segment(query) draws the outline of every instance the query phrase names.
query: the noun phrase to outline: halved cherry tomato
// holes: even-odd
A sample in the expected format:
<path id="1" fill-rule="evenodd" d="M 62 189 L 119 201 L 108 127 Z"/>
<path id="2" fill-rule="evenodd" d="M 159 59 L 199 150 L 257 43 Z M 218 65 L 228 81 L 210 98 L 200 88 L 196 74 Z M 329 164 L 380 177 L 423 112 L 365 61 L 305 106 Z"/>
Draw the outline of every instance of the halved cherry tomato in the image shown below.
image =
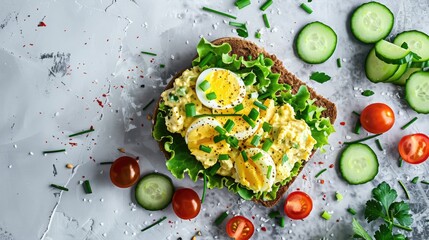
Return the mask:
<path id="1" fill-rule="evenodd" d="M 286 199 L 286 201 L 284 207 L 284 211 L 287 216 L 292 219 L 297 220 L 306 218 L 310 213 L 312 210 L 313 205 L 311 197 L 305 193 L 300 191 L 297 191 L 290 193 Z"/>
<path id="2" fill-rule="evenodd" d="M 248 240 L 253 235 L 254 231 L 254 226 L 252 222 L 248 219 L 242 216 L 235 216 L 228 221 L 226 225 L 226 229 L 228 236 L 236 240 Z"/>
<path id="3" fill-rule="evenodd" d="M 414 164 L 418 164 L 423 162 L 428 159 L 429 155 L 429 138 L 426 134 L 419 133 L 403 136 L 398 145 L 398 149 L 401 156 L 403 160 L 409 163 Z"/>
<path id="4" fill-rule="evenodd" d="M 383 103 L 373 103 L 364 108 L 364 109 L 361 113 L 360 117 L 360 121 L 363 128 L 367 131 L 371 133 L 378 134 L 383 133 L 389 130 L 394 124 L 395 120 L 395 116 L 393 110 L 387 105 Z"/>
<path id="5" fill-rule="evenodd" d="M 140 168 L 138 163 L 136 159 L 127 156 L 123 156 L 115 160 L 110 169 L 110 178 L 113 184 L 121 188 L 126 188 L 130 187 L 135 184 L 138 180 L 140 176 Z"/>
<path id="6" fill-rule="evenodd" d="M 178 189 L 174 194 L 172 199 L 172 203 L 173 209 L 177 216 L 182 219 L 190 219 L 194 218 L 199 214 L 201 207 L 201 201 L 197 193 L 193 190 L 189 188 L 181 188 L 183 189 Z"/>

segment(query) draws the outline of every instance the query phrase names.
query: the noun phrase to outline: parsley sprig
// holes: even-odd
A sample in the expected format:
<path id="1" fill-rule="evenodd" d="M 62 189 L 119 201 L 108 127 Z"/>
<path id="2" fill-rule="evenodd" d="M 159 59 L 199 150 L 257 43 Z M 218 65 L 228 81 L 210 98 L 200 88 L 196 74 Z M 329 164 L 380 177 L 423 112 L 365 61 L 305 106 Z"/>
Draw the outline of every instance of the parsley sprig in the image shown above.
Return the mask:
<path id="1" fill-rule="evenodd" d="M 397 192 L 389 186 L 386 182 L 383 182 L 372 190 L 373 199 L 367 201 L 365 208 L 364 216 L 369 223 L 378 219 L 384 220 L 384 222 L 375 233 L 374 237 L 376 240 L 393 239 L 407 239 L 403 234 L 393 234 L 393 227 L 399 228 L 408 231 L 413 231 L 410 227 L 413 221 L 410 212 L 410 207 L 408 203 L 395 201 L 398 196 Z M 354 217 L 352 224 L 355 237 L 367 240 L 371 240 L 373 239 L 364 229 Z"/>

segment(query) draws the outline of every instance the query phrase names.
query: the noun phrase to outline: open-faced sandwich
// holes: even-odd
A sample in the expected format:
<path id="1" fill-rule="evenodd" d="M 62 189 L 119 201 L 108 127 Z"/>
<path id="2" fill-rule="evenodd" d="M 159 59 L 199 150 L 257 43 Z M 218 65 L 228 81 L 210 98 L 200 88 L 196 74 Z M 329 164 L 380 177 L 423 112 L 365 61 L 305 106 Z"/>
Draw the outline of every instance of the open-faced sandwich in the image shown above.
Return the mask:
<path id="1" fill-rule="evenodd" d="M 202 39 L 197 47 L 198 56 L 192 61 L 192 67 L 177 74 L 163 92 L 154 113 L 153 137 L 160 143 L 160 147 L 167 157 L 166 167 L 175 177 L 182 179 L 186 171 L 193 182 L 205 174 L 208 188 L 227 188 L 232 192 L 239 194 L 244 199 L 257 201 L 265 206 L 275 205 L 316 150 L 328 144 L 328 137 L 334 130 L 332 125 L 336 117 L 336 107 L 332 102 L 318 95 L 292 74 L 285 69 L 281 61 L 253 43 L 239 38 L 221 38 L 212 42 Z"/>

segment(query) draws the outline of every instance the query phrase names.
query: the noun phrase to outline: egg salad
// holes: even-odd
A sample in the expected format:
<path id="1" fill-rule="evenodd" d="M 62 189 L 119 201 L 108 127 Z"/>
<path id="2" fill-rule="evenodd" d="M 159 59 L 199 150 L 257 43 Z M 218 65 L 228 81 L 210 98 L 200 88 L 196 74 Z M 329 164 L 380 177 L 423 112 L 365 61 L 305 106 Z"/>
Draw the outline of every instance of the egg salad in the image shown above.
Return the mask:
<path id="1" fill-rule="evenodd" d="M 293 107 L 287 103 L 280 105 L 270 98 L 260 101 L 257 89 L 252 85 L 246 84 L 240 76 L 229 70 L 222 68 L 211 68 L 203 69 L 197 66 L 183 72 L 181 76 L 175 79 L 173 87 L 163 92 L 161 96 L 164 105 L 170 109 L 165 118 L 165 126 L 169 132 L 179 134 L 183 137 L 190 152 L 202 165 L 206 169 L 210 169 L 219 175 L 233 178 L 238 183 L 255 193 L 262 192 L 271 192 L 274 184 L 279 183 L 290 177 L 292 170 L 297 162 L 308 160 L 314 148 L 316 141 L 312 136 L 310 128 L 304 120 L 296 119 Z"/>

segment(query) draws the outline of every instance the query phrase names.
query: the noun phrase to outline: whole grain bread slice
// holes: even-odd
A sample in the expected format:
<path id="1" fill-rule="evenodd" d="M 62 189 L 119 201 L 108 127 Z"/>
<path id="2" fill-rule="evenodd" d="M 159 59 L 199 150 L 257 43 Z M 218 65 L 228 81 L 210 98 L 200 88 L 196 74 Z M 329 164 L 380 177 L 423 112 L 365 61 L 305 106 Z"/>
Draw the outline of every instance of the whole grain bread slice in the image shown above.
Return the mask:
<path id="1" fill-rule="evenodd" d="M 275 73 L 280 73 L 280 77 L 279 82 L 289 84 L 292 88 L 292 92 L 296 93 L 300 86 L 306 84 L 299 79 L 285 68 L 280 60 L 273 54 L 268 53 L 266 50 L 258 46 L 254 43 L 240 38 L 230 37 L 226 37 L 212 41 L 213 44 L 218 45 L 225 43 L 229 43 L 232 48 L 232 54 L 236 54 L 244 57 L 251 56 L 255 59 L 261 53 L 266 57 L 270 58 L 275 62 L 271 70 Z M 310 93 L 311 98 L 316 100 L 315 104 L 326 109 L 322 114 L 323 117 L 328 117 L 333 125 L 337 115 L 337 112 L 335 104 L 322 96 L 318 95 L 311 87 L 307 87 Z M 267 207 L 271 207 L 277 204 L 283 195 L 294 181 L 296 178 L 295 176 L 291 181 L 279 188 L 276 199 L 269 201 L 253 200 Z M 173 87 L 174 80 L 182 75 L 184 70 L 176 74 L 166 87 L 166 90 Z M 165 155 L 168 160 L 171 156 L 164 148 L 164 143 L 159 141 L 159 146 L 161 150 Z M 158 111 L 158 107 L 161 99 L 160 98 L 156 107 L 155 106 L 153 122 L 155 124 Z M 304 162 L 299 171 L 300 173 L 304 167 L 306 162 Z M 315 153 L 315 149 L 311 155 L 311 156 Z"/>

